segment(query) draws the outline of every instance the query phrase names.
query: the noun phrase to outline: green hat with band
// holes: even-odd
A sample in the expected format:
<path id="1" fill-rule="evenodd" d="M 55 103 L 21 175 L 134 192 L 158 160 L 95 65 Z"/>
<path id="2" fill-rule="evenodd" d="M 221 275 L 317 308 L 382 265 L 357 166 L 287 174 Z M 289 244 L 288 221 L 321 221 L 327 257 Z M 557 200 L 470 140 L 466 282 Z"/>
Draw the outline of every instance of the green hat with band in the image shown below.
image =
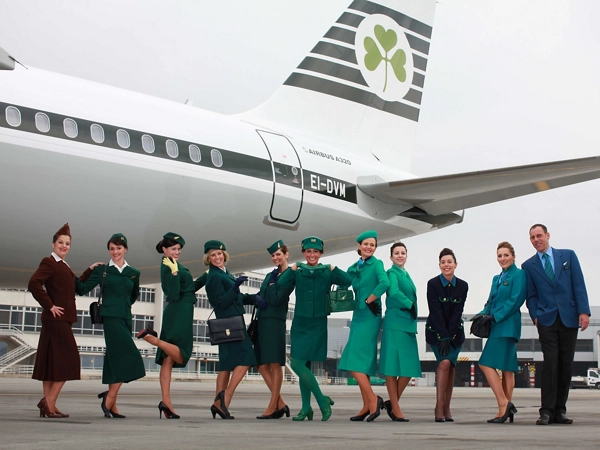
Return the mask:
<path id="1" fill-rule="evenodd" d="M 322 251 L 324 246 L 322 239 L 319 238 L 315 236 L 311 236 L 304 238 L 302 241 L 302 250 L 309 249 L 316 249 Z"/>
<path id="2" fill-rule="evenodd" d="M 268 246 L 267 250 L 270 255 L 274 254 L 274 253 L 285 245 L 283 241 L 284 240 L 278 240 L 269 247 Z"/>
<path id="3" fill-rule="evenodd" d="M 221 250 L 226 251 L 226 247 L 221 241 L 217 240 L 208 240 L 204 245 L 204 253 L 206 253 L 210 251 L 211 250 Z"/>
<path id="4" fill-rule="evenodd" d="M 113 242 L 120 242 L 122 246 L 126 247 L 127 249 L 127 238 L 121 233 L 116 233 L 112 235 L 107 243 L 107 247 L 108 249 L 110 243 Z"/>
<path id="5" fill-rule="evenodd" d="M 376 231 L 374 230 L 367 230 L 357 236 L 356 241 L 357 242 L 359 243 L 366 239 L 371 238 L 377 239 L 378 235 Z"/>
<path id="6" fill-rule="evenodd" d="M 164 233 L 163 238 L 169 239 L 178 243 L 182 246 L 180 247 L 183 248 L 185 244 L 185 242 L 184 238 L 180 235 L 176 233 L 172 232 L 169 232 L 165 234 Z"/>

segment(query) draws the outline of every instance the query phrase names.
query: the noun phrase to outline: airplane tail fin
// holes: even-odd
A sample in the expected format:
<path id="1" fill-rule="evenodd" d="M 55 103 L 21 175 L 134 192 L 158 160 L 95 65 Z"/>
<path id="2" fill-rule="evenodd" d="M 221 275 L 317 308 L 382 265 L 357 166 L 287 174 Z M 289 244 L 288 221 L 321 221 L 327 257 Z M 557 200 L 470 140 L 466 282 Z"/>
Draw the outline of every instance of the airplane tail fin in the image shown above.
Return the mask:
<path id="1" fill-rule="evenodd" d="M 240 119 L 276 130 L 294 137 L 308 137 L 357 154 L 371 153 L 377 159 L 396 168 L 409 169 L 419 115 L 431 38 L 433 18 L 436 0 L 354 0 L 271 98 L 253 110 L 237 115 Z"/>

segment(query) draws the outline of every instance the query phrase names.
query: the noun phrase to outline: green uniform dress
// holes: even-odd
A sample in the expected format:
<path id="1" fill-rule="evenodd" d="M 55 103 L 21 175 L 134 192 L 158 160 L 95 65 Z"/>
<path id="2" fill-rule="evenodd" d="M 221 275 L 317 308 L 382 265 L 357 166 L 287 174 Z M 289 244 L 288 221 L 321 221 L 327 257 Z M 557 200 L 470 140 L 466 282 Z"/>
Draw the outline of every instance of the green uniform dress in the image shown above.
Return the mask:
<path id="1" fill-rule="evenodd" d="M 223 270 L 210 264 L 206 285 L 206 291 L 210 305 L 214 308 L 216 318 L 226 318 L 244 314 L 243 304 L 255 305 L 256 295 L 248 294 L 236 293 L 233 289 L 236 277 L 227 270 Z M 242 341 L 219 344 L 219 371 L 230 371 L 239 366 L 255 366 L 257 363 L 251 341 L 244 329 L 245 339 Z"/>
<path id="2" fill-rule="evenodd" d="M 390 283 L 386 298 L 386 312 L 384 321 L 380 355 L 380 362 L 379 373 L 385 376 L 404 377 L 422 377 L 416 336 L 417 332 L 417 316 L 418 312 L 417 303 L 416 288 L 408 272 L 399 266 L 394 265 L 387 272 Z"/>
<path id="3" fill-rule="evenodd" d="M 343 286 L 349 286 L 352 280 L 348 274 L 336 267 L 332 272 L 329 265 L 318 264 L 317 266 L 310 266 L 304 263 L 297 263 L 297 271 L 287 270 L 281 276 L 278 282 L 282 284 L 283 292 L 291 293 L 295 286 L 296 298 L 294 316 L 291 329 L 291 356 L 300 360 L 309 361 L 326 361 L 327 353 L 327 294 L 331 289 L 332 284 Z"/>
<path id="4" fill-rule="evenodd" d="M 179 349 L 183 359 L 183 363 L 174 363 L 173 367 L 181 368 L 186 366 L 191 356 L 193 347 L 193 322 L 194 306 L 196 302 L 195 291 L 199 289 L 188 269 L 178 262 L 178 273 L 174 276 L 168 266 L 161 264 L 161 285 L 167 305 L 163 312 L 160 340 L 176 345 Z M 167 354 L 158 347 L 155 362 L 161 366 Z"/>
<path id="5" fill-rule="evenodd" d="M 266 301 L 268 306 L 266 310 L 257 310 L 258 324 L 258 339 L 254 347 L 256 357 L 258 365 L 274 363 L 285 365 L 286 341 L 286 321 L 288 309 L 289 298 L 278 285 L 277 281 L 270 283 L 271 277 L 271 273 L 265 277 L 258 294 Z"/>
<path id="6" fill-rule="evenodd" d="M 488 300 L 481 314 L 493 315 L 494 319 L 489 337 L 479 360 L 479 364 L 501 370 L 514 372 L 518 371 L 518 363 L 516 346 L 521 334 L 521 317 L 520 308 L 524 304 L 526 297 L 527 282 L 525 272 L 513 264 L 509 268 L 493 278 L 492 284 Z"/>
<path id="7" fill-rule="evenodd" d="M 355 296 L 356 304 L 352 319 L 349 338 L 341 357 L 339 365 L 340 370 L 359 372 L 375 377 L 377 370 L 377 343 L 382 320 L 381 315 L 374 316 L 364 301 L 372 294 L 377 297 L 376 302 L 381 306 L 381 297 L 389 287 L 390 283 L 382 262 L 377 257 L 372 256 L 364 261 L 361 259 L 350 266 L 347 272 L 352 277 L 352 286 Z"/>
<path id="8" fill-rule="evenodd" d="M 140 271 L 128 265 L 124 266 L 121 272 L 112 262 L 107 266 L 102 265 L 96 266 L 90 274 L 89 268 L 80 278 L 85 281 L 78 291 L 80 295 L 89 291 L 102 283 L 104 270 L 106 269 L 102 290 L 102 306 L 101 310 L 106 348 L 104 358 L 102 380 L 102 384 L 127 383 L 145 376 L 145 370 L 143 360 L 138 349 L 132 339 L 132 321 L 131 306 L 139 296 L 139 285 Z"/>

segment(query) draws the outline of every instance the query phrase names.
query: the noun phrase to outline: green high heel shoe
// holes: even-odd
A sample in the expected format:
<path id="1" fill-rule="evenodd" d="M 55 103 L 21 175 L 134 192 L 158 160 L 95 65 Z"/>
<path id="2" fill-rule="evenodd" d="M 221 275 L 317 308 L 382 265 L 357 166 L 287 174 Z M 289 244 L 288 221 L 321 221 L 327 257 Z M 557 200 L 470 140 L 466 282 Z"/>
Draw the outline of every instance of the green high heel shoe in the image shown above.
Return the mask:
<path id="1" fill-rule="evenodd" d="M 331 406 L 334 405 L 334 402 L 330 397 L 326 396 L 325 397 L 327 404 L 325 408 L 319 408 L 321 409 L 322 417 L 321 421 L 326 421 L 330 418 L 332 414 L 332 410 Z"/>
<path id="2" fill-rule="evenodd" d="M 310 421 L 314 420 L 313 419 L 314 412 L 313 411 L 311 407 L 308 411 L 300 411 L 297 416 L 295 416 L 291 419 L 294 421 L 303 421 L 306 417 Z"/>

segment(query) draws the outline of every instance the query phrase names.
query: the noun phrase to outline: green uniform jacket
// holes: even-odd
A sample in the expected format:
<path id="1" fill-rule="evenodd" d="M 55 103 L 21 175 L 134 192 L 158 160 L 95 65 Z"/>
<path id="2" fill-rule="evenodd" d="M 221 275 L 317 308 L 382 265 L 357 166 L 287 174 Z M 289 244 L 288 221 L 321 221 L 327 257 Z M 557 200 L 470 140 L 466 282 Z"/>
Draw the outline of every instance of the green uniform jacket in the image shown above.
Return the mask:
<path id="1" fill-rule="evenodd" d="M 332 272 L 329 265 L 318 264 L 317 266 L 309 266 L 303 263 L 297 263 L 297 271 L 286 270 L 278 280 L 278 284 L 281 284 L 282 291 L 288 295 L 296 288 L 296 299 L 294 315 L 304 317 L 324 317 L 328 316 L 327 299 L 326 293 L 330 291 L 333 284 L 343 287 L 349 286 L 352 281 L 351 277 L 344 271 L 336 267 Z"/>
<path id="2" fill-rule="evenodd" d="M 131 305 L 135 302 L 139 295 L 139 287 L 140 271 L 130 266 L 126 266 L 121 273 L 115 266 L 108 266 L 108 264 L 96 266 L 91 272 L 89 269 L 84 272 L 81 277 L 83 284 L 77 287 L 77 294 L 82 295 L 90 291 L 102 283 L 104 270 L 106 269 L 106 276 L 104 279 L 102 290 L 102 301 L 101 316 L 131 320 Z"/>
<path id="3" fill-rule="evenodd" d="M 357 303 L 357 309 L 369 309 L 365 301 L 371 294 L 377 297 L 376 302 L 380 304 L 382 295 L 386 293 L 390 285 L 390 282 L 384 268 L 382 261 L 372 256 L 364 261 L 359 270 L 358 265 L 357 261 L 349 267 L 347 272 L 352 278 L 352 288 L 355 294 L 355 299 Z"/>
<path id="4" fill-rule="evenodd" d="M 243 304 L 255 305 L 256 294 L 249 294 L 237 293 L 232 290 L 236 277 L 227 270 L 223 270 L 210 264 L 206 284 L 206 290 L 209 302 L 214 309 L 217 318 L 226 318 L 244 314 Z"/>
<path id="5" fill-rule="evenodd" d="M 513 264 L 504 273 L 503 281 L 498 285 L 498 280 L 501 275 L 496 275 L 493 279 L 489 297 L 481 314 L 487 314 L 495 316 L 491 329 L 490 338 L 509 337 L 519 340 L 521 333 L 521 316 L 520 309 L 526 299 L 527 281 L 525 272 Z"/>
<path id="6" fill-rule="evenodd" d="M 271 273 L 269 273 L 264 279 L 258 294 L 266 301 L 268 306 L 266 310 L 257 310 L 257 315 L 261 318 L 271 318 L 285 321 L 287 317 L 289 297 L 279 285 L 279 281 L 269 284 Z M 283 274 L 278 274 L 278 280 L 282 275 Z M 290 270 L 289 267 L 286 271 Z"/>
<path id="7" fill-rule="evenodd" d="M 390 282 L 390 286 L 387 293 L 386 300 L 386 310 L 384 322 L 384 329 L 392 329 L 412 333 L 417 333 L 417 303 L 416 288 L 412 280 L 407 271 L 400 267 L 393 265 L 387 272 Z"/>
<path id="8" fill-rule="evenodd" d="M 178 271 L 177 275 L 172 275 L 171 269 L 165 265 L 161 263 L 161 286 L 164 293 L 166 302 L 183 302 L 195 304 L 197 300 L 195 295 L 196 287 L 196 283 L 193 279 L 191 274 L 188 269 L 178 262 Z M 201 280 L 201 276 L 197 281 Z"/>

